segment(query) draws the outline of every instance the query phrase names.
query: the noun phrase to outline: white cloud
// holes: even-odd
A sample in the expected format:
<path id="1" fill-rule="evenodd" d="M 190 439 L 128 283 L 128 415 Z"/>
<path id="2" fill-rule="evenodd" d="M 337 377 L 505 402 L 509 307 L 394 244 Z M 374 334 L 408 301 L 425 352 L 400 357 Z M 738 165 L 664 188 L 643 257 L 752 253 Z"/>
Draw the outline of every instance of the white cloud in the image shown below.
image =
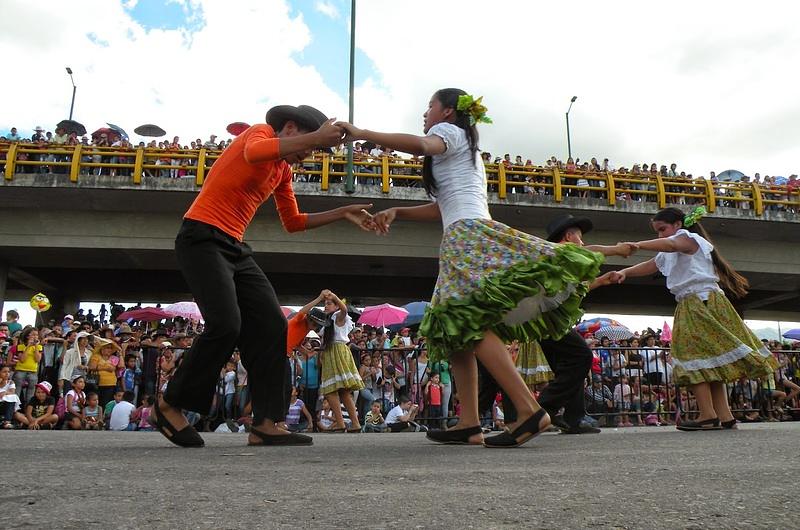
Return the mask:
<path id="1" fill-rule="evenodd" d="M 608 156 L 616 165 L 640 162 L 676 163 L 696 175 L 733 167 L 749 172 L 786 175 L 800 170 L 800 102 L 796 96 L 800 42 L 794 21 L 795 3 L 773 2 L 768 9 L 750 2 L 674 2 L 667 4 L 629 1 L 613 2 L 548 2 L 463 0 L 456 2 L 409 0 L 399 9 L 395 1 L 375 0 L 358 4 L 357 44 L 373 61 L 379 73 L 371 86 L 363 87 L 356 102 L 356 115 L 367 127 L 398 126 L 405 131 L 420 131 L 422 113 L 432 92 L 443 86 L 457 86 L 484 96 L 495 124 L 481 127 L 482 147 L 494 153 L 519 154 L 540 162 L 553 154 L 566 158 L 565 114 L 571 96 L 579 95 L 570 115 L 573 153 L 583 159 Z"/>
<path id="2" fill-rule="evenodd" d="M 72 87 L 63 67 L 71 66 L 77 87 L 74 117 L 92 130 L 105 125 L 106 120 L 124 127 L 129 132 L 142 123 L 157 123 L 171 136 L 178 135 L 185 144 L 196 137 L 206 139 L 209 134 L 225 135 L 224 128 L 231 121 L 263 122 L 266 110 L 276 104 L 311 104 L 331 114 L 346 116 L 346 102 L 325 84 L 316 68 L 298 64 L 292 56 L 309 45 L 311 33 L 301 16 L 293 15 L 284 1 L 247 0 L 231 4 L 208 0 L 192 1 L 203 9 L 204 24 L 195 34 L 182 30 L 146 30 L 132 20 L 119 1 L 89 0 L 67 5 L 56 1 L 31 3 L 20 0 L 6 0 L 0 10 L 0 46 L 8 57 L 26 57 L 16 63 L 14 76 L 0 85 L 0 100 L 16 103 L 4 105 L 3 124 L 30 131 L 37 123 L 52 129 L 55 123 L 68 116 Z"/>
<path id="3" fill-rule="evenodd" d="M 331 1 L 327 0 L 318 0 L 315 2 L 314 9 L 317 11 L 325 15 L 334 20 L 339 18 L 340 14 L 337 8 Z"/>

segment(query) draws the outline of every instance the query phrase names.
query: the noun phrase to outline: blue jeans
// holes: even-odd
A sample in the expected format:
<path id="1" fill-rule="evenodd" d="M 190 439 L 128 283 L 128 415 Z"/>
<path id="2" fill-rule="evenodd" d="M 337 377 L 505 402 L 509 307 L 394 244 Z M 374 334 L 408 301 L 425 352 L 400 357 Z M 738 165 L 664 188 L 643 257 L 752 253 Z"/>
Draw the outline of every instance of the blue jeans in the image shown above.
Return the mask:
<path id="1" fill-rule="evenodd" d="M 238 413 L 240 416 L 244 416 L 244 409 L 250 398 L 249 388 L 246 384 L 237 391 L 238 409 Z"/>
<path id="2" fill-rule="evenodd" d="M 38 372 L 15 371 L 13 378 L 16 388 L 17 395 L 19 396 L 23 404 L 28 403 L 32 398 L 34 396 L 35 388 L 38 382 Z M 25 381 L 29 382 L 25 391 L 25 396 L 22 395 L 23 389 L 23 382 Z"/>
<path id="3" fill-rule="evenodd" d="M 230 394 L 225 394 L 224 399 L 224 418 L 232 418 L 233 414 L 234 393 L 228 393 Z"/>
<path id="4" fill-rule="evenodd" d="M 376 398 L 371 389 L 364 388 L 359 391 L 359 398 L 363 400 L 363 403 L 361 413 L 362 417 L 366 417 L 366 415 L 369 411 L 372 405 Z"/>

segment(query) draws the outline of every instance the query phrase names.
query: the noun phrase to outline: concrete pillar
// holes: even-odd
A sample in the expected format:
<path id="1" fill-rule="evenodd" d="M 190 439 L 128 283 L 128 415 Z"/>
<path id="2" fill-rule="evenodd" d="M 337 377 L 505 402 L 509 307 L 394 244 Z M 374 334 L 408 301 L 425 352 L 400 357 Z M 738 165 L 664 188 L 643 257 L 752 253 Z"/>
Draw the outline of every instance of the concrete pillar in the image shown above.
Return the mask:
<path id="1" fill-rule="evenodd" d="M 4 262 L 0 262 L 0 320 L 5 319 L 5 313 L 3 308 L 5 300 L 6 291 L 8 280 L 8 272 L 9 268 L 8 264 Z"/>

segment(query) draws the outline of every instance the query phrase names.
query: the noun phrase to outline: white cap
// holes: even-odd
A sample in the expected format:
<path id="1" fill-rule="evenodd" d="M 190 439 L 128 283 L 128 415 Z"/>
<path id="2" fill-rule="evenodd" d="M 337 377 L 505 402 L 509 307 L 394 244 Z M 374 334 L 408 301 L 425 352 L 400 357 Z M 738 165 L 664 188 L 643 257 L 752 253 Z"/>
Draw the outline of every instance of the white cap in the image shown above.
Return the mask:
<path id="1" fill-rule="evenodd" d="M 74 320 L 74 319 L 73 315 L 69 314 L 68 314 L 64 316 L 65 321 L 67 319 Z"/>

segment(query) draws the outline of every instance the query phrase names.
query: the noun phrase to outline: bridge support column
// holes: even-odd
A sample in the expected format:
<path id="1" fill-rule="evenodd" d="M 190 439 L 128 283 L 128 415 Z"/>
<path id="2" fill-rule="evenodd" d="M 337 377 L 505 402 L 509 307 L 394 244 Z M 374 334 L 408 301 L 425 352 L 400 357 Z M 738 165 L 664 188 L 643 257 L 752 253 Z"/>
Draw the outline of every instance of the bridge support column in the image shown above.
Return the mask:
<path id="1" fill-rule="evenodd" d="M 8 280 L 8 275 L 9 267 L 7 263 L 0 261 L 0 320 L 2 320 L 6 317 L 3 308 L 5 300 L 6 291 Z"/>

